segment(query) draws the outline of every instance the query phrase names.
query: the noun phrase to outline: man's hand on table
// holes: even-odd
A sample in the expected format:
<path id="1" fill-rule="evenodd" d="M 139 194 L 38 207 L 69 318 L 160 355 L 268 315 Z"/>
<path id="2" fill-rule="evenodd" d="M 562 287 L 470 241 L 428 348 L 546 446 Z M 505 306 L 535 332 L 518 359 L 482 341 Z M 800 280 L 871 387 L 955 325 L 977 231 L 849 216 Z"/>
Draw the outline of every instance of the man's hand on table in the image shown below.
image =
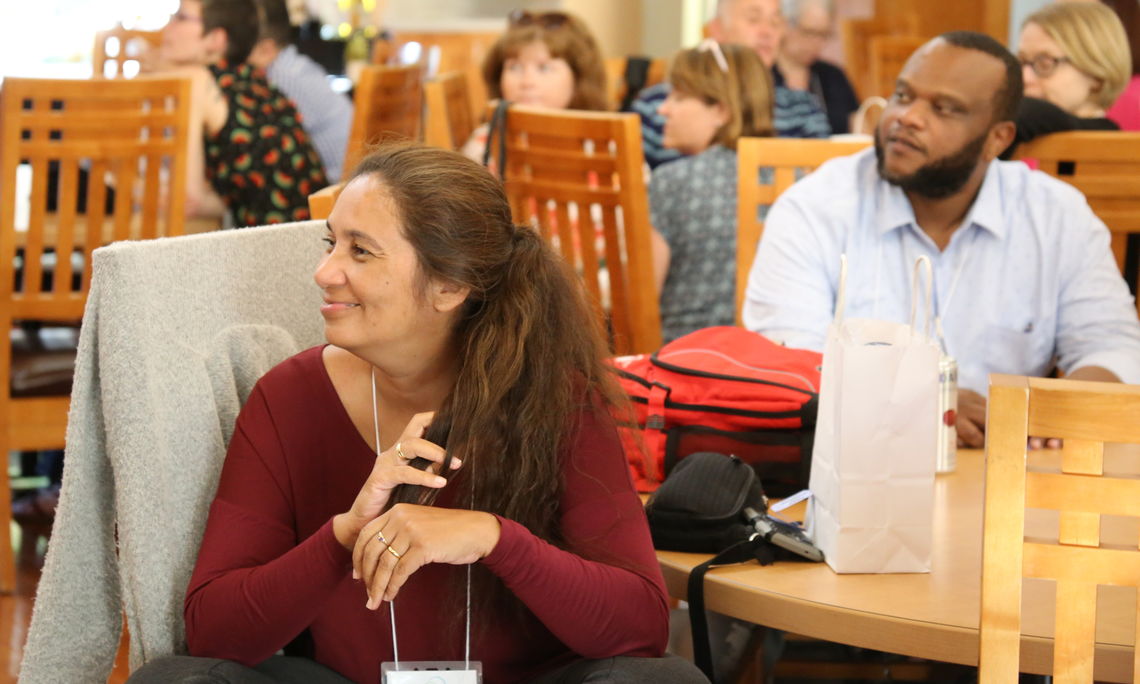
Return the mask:
<path id="1" fill-rule="evenodd" d="M 965 389 L 959 389 L 958 396 L 958 406 L 956 423 L 958 438 L 958 446 L 965 448 L 984 448 L 984 435 L 986 419 L 986 398 L 975 392 Z"/>

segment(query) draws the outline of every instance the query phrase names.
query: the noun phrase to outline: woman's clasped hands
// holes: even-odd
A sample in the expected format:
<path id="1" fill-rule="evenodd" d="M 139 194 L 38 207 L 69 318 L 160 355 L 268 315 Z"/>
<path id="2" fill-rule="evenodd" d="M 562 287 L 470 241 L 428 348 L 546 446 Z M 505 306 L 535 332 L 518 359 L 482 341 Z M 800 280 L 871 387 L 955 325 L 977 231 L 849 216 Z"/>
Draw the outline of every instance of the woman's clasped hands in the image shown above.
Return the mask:
<path id="1" fill-rule="evenodd" d="M 370 473 L 348 512 L 335 517 L 333 523 L 334 535 L 343 546 L 353 551 L 353 577 L 363 581 L 369 597 L 367 604 L 369 609 L 376 609 L 382 600 L 392 600 L 413 572 L 429 563 L 470 564 L 488 555 L 498 542 L 500 529 L 498 520 L 488 513 L 399 503 L 384 514 L 393 490 L 403 484 L 442 488 L 449 482 L 439 474 L 447 457 L 443 447 L 422 438 L 434 414 L 421 412 L 412 418 L 395 444 L 377 457 Z M 418 457 L 429 461 L 428 468 L 421 470 L 409 464 Z M 451 459 L 450 468 L 457 469 L 463 464 L 457 459 Z"/>

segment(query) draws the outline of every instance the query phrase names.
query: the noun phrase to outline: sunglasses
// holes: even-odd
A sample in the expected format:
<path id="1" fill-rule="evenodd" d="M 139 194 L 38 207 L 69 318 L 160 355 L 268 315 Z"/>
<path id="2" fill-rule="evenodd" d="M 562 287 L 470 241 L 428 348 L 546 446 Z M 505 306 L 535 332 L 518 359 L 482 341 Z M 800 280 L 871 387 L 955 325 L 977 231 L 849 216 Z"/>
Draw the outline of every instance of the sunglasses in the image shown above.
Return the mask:
<path id="1" fill-rule="evenodd" d="M 1027 66 L 1031 68 L 1035 75 L 1039 78 L 1047 78 L 1054 73 L 1054 72 L 1061 63 L 1068 63 L 1071 61 L 1066 57 L 1057 57 L 1044 54 L 1040 54 L 1028 59 L 1019 57 L 1019 62 L 1023 68 Z"/>
<path id="2" fill-rule="evenodd" d="M 514 10 L 507 16 L 510 27 L 520 27 L 536 25 L 544 29 L 551 30 L 563 27 L 570 22 L 570 16 L 562 12 L 553 11 L 553 12 L 534 13 L 524 10 Z"/>

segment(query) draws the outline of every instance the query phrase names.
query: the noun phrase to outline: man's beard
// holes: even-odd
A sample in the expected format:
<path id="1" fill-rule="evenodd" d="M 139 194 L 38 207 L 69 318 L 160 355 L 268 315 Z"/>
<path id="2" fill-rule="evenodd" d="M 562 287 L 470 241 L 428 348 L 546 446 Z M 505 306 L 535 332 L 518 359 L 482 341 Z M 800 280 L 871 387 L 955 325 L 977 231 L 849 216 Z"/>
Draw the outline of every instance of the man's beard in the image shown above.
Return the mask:
<path id="1" fill-rule="evenodd" d="M 890 175 L 885 168 L 885 157 L 884 146 L 879 129 L 875 128 L 874 143 L 878 172 L 883 179 L 907 192 L 929 199 L 941 199 L 955 194 L 963 188 L 976 168 L 986 141 L 987 133 L 982 134 L 973 140 L 966 143 L 957 151 L 940 159 L 927 163 L 909 175 Z"/>

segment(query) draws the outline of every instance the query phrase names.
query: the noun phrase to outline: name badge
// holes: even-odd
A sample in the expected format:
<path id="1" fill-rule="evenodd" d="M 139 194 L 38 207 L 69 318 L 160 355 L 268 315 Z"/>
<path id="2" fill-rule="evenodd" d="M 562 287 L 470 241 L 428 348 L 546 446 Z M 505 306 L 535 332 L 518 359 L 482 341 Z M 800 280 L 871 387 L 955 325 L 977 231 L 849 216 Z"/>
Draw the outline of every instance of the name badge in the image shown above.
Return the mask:
<path id="1" fill-rule="evenodd" d="M 395 662 L 383 662 L 381 668 L 382 684 L 480 684 L 482 680 L 482 669 L 480 661 L 400 661 L 398 670 Z"/>

